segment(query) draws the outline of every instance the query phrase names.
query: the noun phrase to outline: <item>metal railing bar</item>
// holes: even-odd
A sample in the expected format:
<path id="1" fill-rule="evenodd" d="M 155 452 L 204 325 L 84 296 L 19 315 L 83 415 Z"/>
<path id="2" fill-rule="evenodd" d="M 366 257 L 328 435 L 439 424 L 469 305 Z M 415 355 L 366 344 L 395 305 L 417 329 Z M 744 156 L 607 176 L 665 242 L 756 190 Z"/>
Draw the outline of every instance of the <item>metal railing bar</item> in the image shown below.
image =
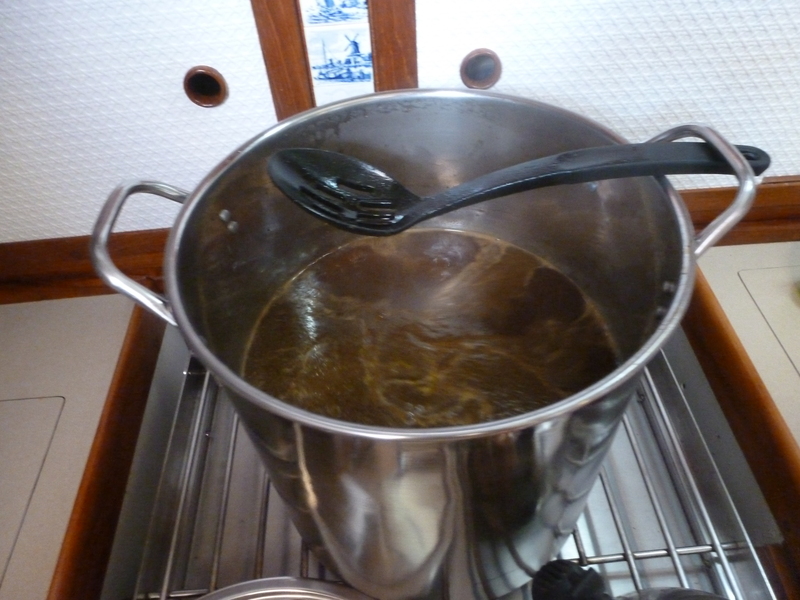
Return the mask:
<path id="1" fill-rule="evenodd" d="M 716 552 L 715 548 L 709 544 L 686 546 L 678 546 L 673 549 L 678 556 L 705 554 L 711 554 Z M 641 551 L 633 551 L 630 556 L 636 560 L 642 560 L 669 557 L 671 550 L 666 548 Z M 587 564 L 605 564 L 626 561 L 626 555 L 622 553 L 614 553 L 616 554 L 596 555 L 586 557 Z M 724 551 L 734 551 L 744 548 L 743 544 L 738 542 L 721 544 Z M 574 562 L 579 562 L 577 558 Z"/>
<path id="2" fill-rule="evenodd" d="M 305 541 L 301 541 L 300 564 L 300 578 L 307 578 L 309 569 L 309 550 Z"/>
<path id="3" fill-rule="evenodd" d="M 267 531 L 267 520 L 270 500 L 271 486 L 269 477 L 264 472 L 263 495 L 263 499 L 259 516 L 256 556 L 255 562 L 256 568 L 256 578 L 264 577 L 265 565 L 265 547 Z"/>
<path id="4" fill-rule="evenodd" d="M 210 590 L 200 589 L 195 590 L 183 590 L 170 592 L 166 597 L 166 600 L 181 599 L 199 598 L 210 593 Z M 157 593 L 149 593 L 144 596 L 140 596 L 138 600 L 159 600 L 163 597 Z"/>
<path id="5" fill-rule="evenodd" d="M 661 395 L 656 388 L 652 375 L 649 370 L 645 370 L 644 376 L 648 382 L 650 394 L 645 394 L 652 400 L 658 412 L 663 430 L 669 440 L 671 457 L 680 468 L 684 478 L 688 492 L 693 502 L 693 508 L 697 513 L 703 527 L 719 560 L 719 564 L 725 576 L 723 583 L 727 584 L 728 590 L 738 599 L 744 598 L 715 528 L 704 502 L 696 481 L 690 469 L 689 464 L 672 423 L 668 416 Z"/>
<path id="6" fill-rule="evenodd" d="M 156 496 L 157 500 L 167 502 L 163 498 L 169 486 L 165 480 L 165 473 L 168 469 L 171 458 L 180 451 L 175 449 L 180 445 L 178 431 L 187 419 L 183 416 L 183 412 L 190 396 L 199 398 L 205 384 L 206 372 L 203 368 L 198 370 L 194 358 L 190 358 L 186 368 L 182 371 L 183 379 L 178 396 L 178 402 L 172 420 L 167 445 L 163 453 L 164 458 L 161 464 L 161 468 Z M 163 575 L 163 561 L 159 559 L 155 565 L 150 566 L 153 561 L 153 549 L 151 545 L 154 539 L 153 527 L 154 513 L 148 526 L 148 534 L 143 550 L 143 558 L 139 565 L 136 582 L 132 596 L 136 598 L 145 598 L 154 592 L 143 592 L 143 576 L 148 573 L 148 568 L 154 568 L 158 570 L 157 581 L 161 582 Z M 185 452 L 180 452 L 180 469 L 182 473 L 185 462 Z M 198 402 L 196 401 L 190 411 L 191 416 L 196 412 Z M 166 527 L 174 527 L 174 518 Z M 202 379 L 202 383 L 198 384 L 197 379 Z"/>
<path id="7" fill-rule="evenodd" d="M 775 599 L 776 597 L 765 571 L 746 529 L 728 489 L 723 480 L 717 468 L 716 464 L 712 464 L 718 479 L 722 493 L 740 532 L 743 538 L 743 542 L 753 560 L 762 579 L 767 583 L 767 587 L 771 598 Z M 679 391 L 680 397 L 690 416 L 695 431 L 699 434 L 704 446 L 706 441 L 702 438 L 702 433 L 699 426 L 689 405 L 688 399 L 671 364 L 664 356 L 666 366 L 672 380 Z"/>
<path id="8" fill-rule="evenodd" d="M 189 448 L 187 453 L 187 457 L 181 477 L 179 501 L 171 536 L 169 550 L 165 566 L 161 590 L 158 597 L 165 600 L 169 597 L 169 585 L 172 578 L 172 573 L 175 566 L 175 557 L 183 518 L 188 498 L 190 484 L 195 471 L 200 443 L 201 431 L 210 402 L 211 390 L 211 374 L 206 374 L 192 425 Z"/>
<path id="9" fill-rule="evenodd" d="M 627 533 L 624 528 L 622 517 L 615 495 L 610 487 L 609 479 L 605 467 L 602 467 L 600 474 L 600 478 L 603 483 L 614 523 L 623 549 L 623 557 L 628 566 L 636 591 L 642 590 L 642 584 L 641 580 Z"/>
<path id="10" fill-rule="evenodd" d="M 635 459 L 638 465 L 649 497 L 669 552 L 670 558 L 675 568 L 681 587 L 689 587 L 689 582 L 679 556 L 676 551 L 676 547 L 666 520 L 661 502 L 655 490 L 655 486 L 648 470 L 643 453 L 636 436 L 633 434 L 632 427 L 629 417 L 626 413 L 623 417 L 623 425 L 627 433 Z"/>
<path id="11" fill-rule="evenodd" d="M 238 423 L 238 415 L 234 414 L 232 421 L 231 432 L 226 457 L 226 465 L 223 486 L 223 494 L 219 514 L 215 536 L 215 544 L 213 553 L 209 587 L 212 591 L 217 589 L 217 581 L 219 572 L 225 524 L 225 520 L 230 494 L 230 486 L 233 467 L 233 458 L 237 439 Z"/>
<path id="12" fill-rule="evenodd" d="M 584 543 L 581 535 L 577 527 L 576 527 L 572 534 L 579 557 L 579 563 L 584 566 L 588 564 L 588 559 Z"/>

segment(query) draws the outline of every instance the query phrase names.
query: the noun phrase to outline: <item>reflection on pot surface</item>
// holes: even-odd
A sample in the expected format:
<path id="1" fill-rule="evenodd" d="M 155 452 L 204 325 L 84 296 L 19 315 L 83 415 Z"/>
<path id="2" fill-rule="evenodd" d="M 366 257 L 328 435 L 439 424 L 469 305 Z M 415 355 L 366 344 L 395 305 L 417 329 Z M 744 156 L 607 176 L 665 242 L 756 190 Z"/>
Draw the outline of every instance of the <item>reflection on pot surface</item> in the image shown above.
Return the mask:
<path id="1" fill-rule="evenodd" d="M 600 402 L 575 412 L 568 420 L 500 435 L 452 444 L 356 439 L 288 424 L 257 430 L 254 440 L 267 465 L 276 489 L 292 508 L 294 522 L 307 544 L 331 569 L 356 588 L 380 599 L 457 597 L 462 598 L 497 598 L 525 584 L 564 542 L 581 512 L 632 390 L 624 388 Z M 240 414 L 248 415 L 248 407 L 240 404 Z"/>
<path id="2" fill-rule="evenodd" d="M 388 427 L 442 427 L 486 422 L 530 412 L 582 390 L 610 373 L 617 365 L 609 336 L 593 305 L 570 280 L 526 251 L 490 238 L 452 231 L 422 230 L 391 237 L 356 240 L 319 259 L 296 276 L 270 301 L 254 332 L 242 374 L 244 379 L 271 395 L 313 412 L 346 421 Z"/>

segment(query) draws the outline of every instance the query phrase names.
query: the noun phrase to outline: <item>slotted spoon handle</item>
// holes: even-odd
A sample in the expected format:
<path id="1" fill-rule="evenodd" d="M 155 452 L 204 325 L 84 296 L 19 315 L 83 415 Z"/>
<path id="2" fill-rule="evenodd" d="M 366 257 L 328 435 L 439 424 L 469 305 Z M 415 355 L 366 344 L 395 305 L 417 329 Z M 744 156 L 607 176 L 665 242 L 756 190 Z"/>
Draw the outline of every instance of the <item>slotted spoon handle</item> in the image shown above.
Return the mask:
<path id="1" fill-rule="evenodd" d="M 419 205 L 421 211 L 413 217 L 419 220 L 482 201 L 546 186 L 582 183 L 600 180 L 642 176 L 689 174 L 735 174 L 731 164 L 710 145 L 703 142 L 650 142 L 646 143 L 614 145 L 575 150 L 522 163 L 490 173 L 431 197 Z M 736 146 L 757 175 L 769 167 L 770 157 L 758 148 L 750 146 Z"/>

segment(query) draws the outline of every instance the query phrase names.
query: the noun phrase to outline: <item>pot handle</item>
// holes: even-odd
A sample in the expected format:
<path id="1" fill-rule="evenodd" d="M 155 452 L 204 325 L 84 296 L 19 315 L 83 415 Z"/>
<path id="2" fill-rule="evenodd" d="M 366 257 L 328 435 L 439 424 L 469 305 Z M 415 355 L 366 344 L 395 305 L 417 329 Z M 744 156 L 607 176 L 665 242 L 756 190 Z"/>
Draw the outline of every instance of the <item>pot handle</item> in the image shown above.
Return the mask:
<path id="1" fill-rule="evenodd" d="M 697 259 L 707 250 L 716 243 L 738 223 L 750 209 L 754 201 L 756 190 L 756 178 L 751 166 L 738 149 L 713 129 L 702 125 L 686 124 L 669 130 L 653 138 L 650 142 L 668 142 L 683 138 L 691 137 L 700 138 L 712 146 L 730 165 L 739 183 L 739 187 L 732 203 L 705 228 L 700 234 L 696 236 L 694 254 Z"/>
<path id="2" fill-rule="evenodd" d="M 111 193 L 101 211 L 93 230 L 90 246 L 90 255 L 96 271 L 100 277 L 109 287 L 129 297 L 172 325 L 177 325 L 166 299 L 125 275 L 114 263 L 108 250 L 108 242 L 113 227 L 128 197 L 137 193 L 146 193 L 160 196 L 182 204 L 188 196 L 188 192 L 163 183 L 151 181 L 128 181 L 120 185 Z"/>

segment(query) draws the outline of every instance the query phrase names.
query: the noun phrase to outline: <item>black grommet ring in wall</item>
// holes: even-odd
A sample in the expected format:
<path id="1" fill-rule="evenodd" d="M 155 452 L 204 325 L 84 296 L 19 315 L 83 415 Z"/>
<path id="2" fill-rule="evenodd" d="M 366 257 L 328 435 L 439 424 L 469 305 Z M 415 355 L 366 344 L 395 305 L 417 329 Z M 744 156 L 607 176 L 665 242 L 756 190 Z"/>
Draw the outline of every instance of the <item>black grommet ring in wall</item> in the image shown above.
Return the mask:
<path id="1" fill-rule="evenodd" d="M 228 91 L 227 84 L 224 78 L 217 70 L 207 66 L 197 66 L 190 69 L 186 74 L 184 78 L 184 90 L 189 99 L 197 105 L 205 107 L 213 107 L 218 106 L 226 100 L 228 95 Z"/>
<path id="2" fill-rule="evenodd" d="M 477 89 L 487 89 L 493 86 L 500 78 L 502 71 L 502 66 L 499 58 L 496 53 L 488 49 L 482 48 L 470 52 L 463 60 L 461 64 L 460 74 L 463 82 L 468 88 Z"/>

